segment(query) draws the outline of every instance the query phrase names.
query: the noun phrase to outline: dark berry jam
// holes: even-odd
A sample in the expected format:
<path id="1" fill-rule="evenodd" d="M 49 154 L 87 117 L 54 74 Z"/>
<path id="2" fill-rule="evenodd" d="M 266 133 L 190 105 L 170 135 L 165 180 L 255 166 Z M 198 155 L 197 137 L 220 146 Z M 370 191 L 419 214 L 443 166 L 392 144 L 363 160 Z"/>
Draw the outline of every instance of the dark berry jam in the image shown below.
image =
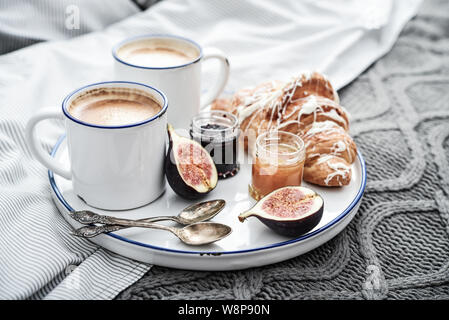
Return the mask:
<path id="1" fill-rule="evenodd" d="M 238 173 L 240 167 L 238 161 L 238 143 L 239 129 L 234 123 L 236 120 L 234 116 L 228 113 L 228 118 L 217 117 L 209 116 L 212 114 L 213 116 L 216 111 L 201 113 L 192 120 L 192 124 L 190 132 L 191 137 L 202 145 L 210 154 L 216 166 L 219 179 L 231 177 Z M 229 120 L 235 120 L 232 122 Z"/>

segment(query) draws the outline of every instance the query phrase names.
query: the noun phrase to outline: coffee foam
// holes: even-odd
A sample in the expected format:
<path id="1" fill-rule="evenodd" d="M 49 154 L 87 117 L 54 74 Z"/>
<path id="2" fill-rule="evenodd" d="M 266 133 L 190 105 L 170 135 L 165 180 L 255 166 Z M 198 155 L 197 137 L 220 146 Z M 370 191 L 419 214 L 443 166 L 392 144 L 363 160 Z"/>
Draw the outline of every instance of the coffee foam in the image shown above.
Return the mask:
<path id="1" fill-rule="evenodd" d="M 198 58 L 199 54 L 199 50 L 191 45 L 182 40 L 172 39 L 153 38 L 151 39 L 143 39 L 133 41 L 122 46 L 117 52 L 117 56 L 122 60 L 128 63 L 140 66 L 149 67 L 171 67 L 186 64 Z"/>
<path id="2" fill-rule="evenodd" d="M 99 88 L 87 91 L 76 97 L 70 104 L 67 109 L 70 114 L 77 119 L 87 123 L 105 126 L 115 126 L 126 125 L 141 122 L 146 120 L 157 114 L 162 108 L 161 104 L 157 102 L 154 97 L 141 90 L 129 88 Z"/>

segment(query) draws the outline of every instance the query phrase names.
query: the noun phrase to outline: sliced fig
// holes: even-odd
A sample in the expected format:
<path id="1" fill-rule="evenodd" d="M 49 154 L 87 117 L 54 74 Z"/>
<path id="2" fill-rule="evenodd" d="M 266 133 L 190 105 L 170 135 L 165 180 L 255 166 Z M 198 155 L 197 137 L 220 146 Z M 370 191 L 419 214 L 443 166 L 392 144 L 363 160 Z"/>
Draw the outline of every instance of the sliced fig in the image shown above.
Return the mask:
<path id="1" fill-rule="evenodd" d="M 214 163 L 208 152 L 197 142 L 177 134 L 172 126 L 168 125 L 169 146 L 165 162 L 165 173 L 169 184 L 174 191 L 183 198 L 192 199 L 198 199 L 208 193 L 216 187 L 218 179 L 217 171 Z"/>
<path id="2" fill-rule="evenodd" d="M 258 201 L 254 207 L 247 211 L 240 214 L 238 218 L 242 222 L 247 218 L 251 216 L 255 216 L 268 227 L 277 233 L 289 237 L 301 235 L 313 229 L 318 224 L 322 217 L 324 205 L 323 198 L 309 188 L 297 186 L 290 186 L 280 188 L 270 193 Z"/>

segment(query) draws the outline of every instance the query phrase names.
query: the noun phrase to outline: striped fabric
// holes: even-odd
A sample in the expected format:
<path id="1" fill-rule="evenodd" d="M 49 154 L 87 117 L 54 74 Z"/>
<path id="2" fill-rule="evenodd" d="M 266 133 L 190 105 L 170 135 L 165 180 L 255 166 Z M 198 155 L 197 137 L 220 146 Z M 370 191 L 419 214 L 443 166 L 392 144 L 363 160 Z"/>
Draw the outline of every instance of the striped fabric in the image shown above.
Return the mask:
<path id="1" fill-rule="evenodd" d="M 87 240 L 74 237 L 68 234 L 71 228 L 61 216 L 51 200 L 46 170 L 32 158 L 24 139 L 24 121 L 15 121 L 8 117 L 2 117 L 0 121 L 0 293 L 0 299 L 110 299 L 142 276 L 150 267 L 99 248 Z M 52 127 L 57 135 L 62 132 L 62 126 L 54 123 Z M 2 104 L 0 111 L 14 107 Z M 51 144 L 45 143 L 44 147 L 49 149 Z"/>
<path id="2" fill-rule="evenodd" d="M 0 56 L 0 299 L 111 299 L 142 276 L 150 266 L 127 259 L 97 247 L 87 240 L 76 238 L 69 235 L 70 226 L 66 223 L 51 200 L 47 172 L 31 155 L 24 136 L 24 130 L 29 114 L 42 104 L 37 99 L 16 99 L 24 94 L 20 85 L 39 73 L 45 78 L 44 69 L 30 71 L 22 57 L 22 52 L 18 51 L 12 54 Z M 61 0 L 57 1 L 19 1 L 0 0 L 0 54 L 43 40 L 69 38 L 94 30 L 100 30 L 112 23 L 140 11 L 130 0 L 108 1 Z M 69 5 L 77 5 L 80 9 L 80 28 L 71 30 L 64 27 L 65 9 Z M 63 131 L 63 125 L 54 121 L 48 123 L 47 139 L 42 140 L 44 146 L 49 151 L 55 140 Z M 25 89 L 26 96 L 39 94 L 39 80 L 31 88 Z M 26 59 L 32 61 L 34 49 L 29 48 Z M 60 94 L 53 94 L 56 99 L 54 105 L 59 98 Z"/>

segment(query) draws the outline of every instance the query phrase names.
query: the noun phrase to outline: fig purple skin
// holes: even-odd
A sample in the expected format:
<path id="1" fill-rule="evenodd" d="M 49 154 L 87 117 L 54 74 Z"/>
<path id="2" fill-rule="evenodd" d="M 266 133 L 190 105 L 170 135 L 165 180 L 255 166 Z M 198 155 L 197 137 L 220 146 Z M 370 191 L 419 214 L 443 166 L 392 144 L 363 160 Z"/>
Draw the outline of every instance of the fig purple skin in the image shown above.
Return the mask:
<path id="1" fill-rule="evenodd" d="M 299 236 L 306 233 L 314 228 L 320 221 L 322 217 L 323 211 L 323 205 L 316 213 L 309 216 L 303 219 L 300 219 L 296 221 L 292 221 L 284 222 L 260 217 L 256 217 L 268 227 L 277 233 L 281 235 L 290 237 Z"/>
<path id="2" fill-rule="evenodd" d="M 165 161 L 165 172 L 168 183 L 175 193 L 184 198 L 193 200 L 198 199 L 203 197 L 216 187 L 218 179 L 217 171 L 214 163 L 208 152 L 197 142 L 184 137 L 179 136 L 171 125 L 168 125 L 169 146 Z"/>
<path id="3" fill-rule="evenodd" d="M 278 189 L 265 196 L 251 209 L 239 215 L 239 219 L 242 223 L 248 217 L 253 216 L 257 218 L 268 227 L 278 234 L 289 237 L 295 237 L 306 233 L 314 228 L 320 221 L 322 217 L 324 208 L 324 202 L 322 198 L 312 190 L 304 187 L 294 186 L 289 186 Z"/>

